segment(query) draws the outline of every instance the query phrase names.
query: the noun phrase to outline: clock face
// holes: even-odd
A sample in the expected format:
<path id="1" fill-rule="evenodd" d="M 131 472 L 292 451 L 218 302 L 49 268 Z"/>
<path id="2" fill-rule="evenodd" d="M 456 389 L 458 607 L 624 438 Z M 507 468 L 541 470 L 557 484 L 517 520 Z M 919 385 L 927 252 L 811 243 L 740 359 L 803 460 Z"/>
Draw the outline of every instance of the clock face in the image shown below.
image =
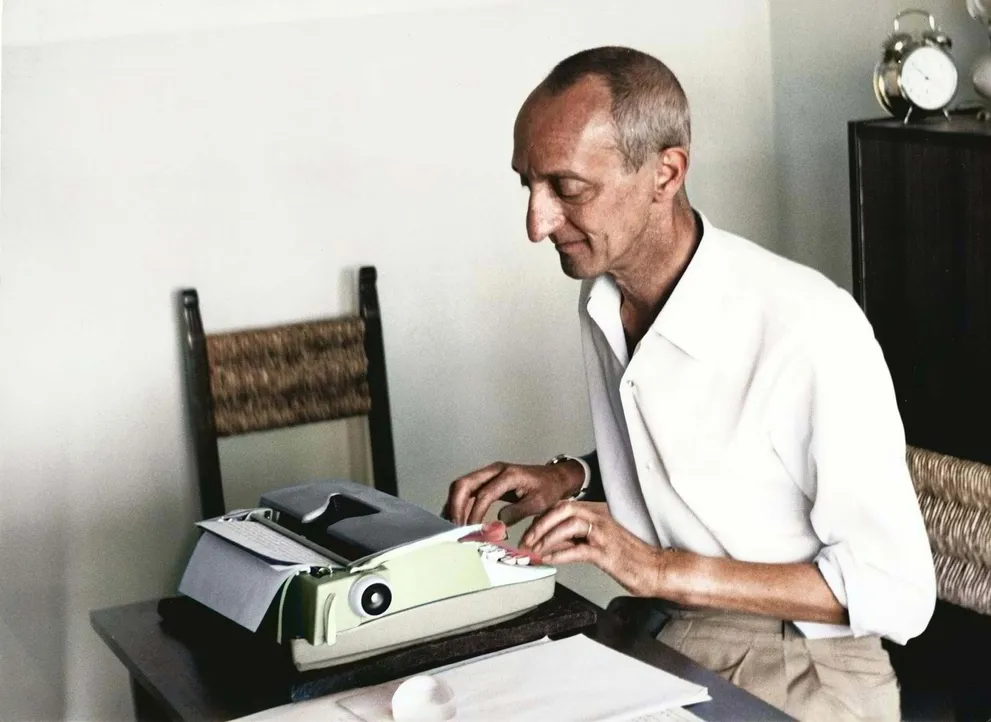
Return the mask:
<path id="1" fill-rule="evenodd" d="M 912 51 L 903 61 L 900 76 L 900 83 L 903 95 L 910 102 L 921 109 L 929 111 L 940 110 L 949 104 L 957 90 L 958 74 L 953 60 L 944 52 L 938 48 L 925 46 Z"/>

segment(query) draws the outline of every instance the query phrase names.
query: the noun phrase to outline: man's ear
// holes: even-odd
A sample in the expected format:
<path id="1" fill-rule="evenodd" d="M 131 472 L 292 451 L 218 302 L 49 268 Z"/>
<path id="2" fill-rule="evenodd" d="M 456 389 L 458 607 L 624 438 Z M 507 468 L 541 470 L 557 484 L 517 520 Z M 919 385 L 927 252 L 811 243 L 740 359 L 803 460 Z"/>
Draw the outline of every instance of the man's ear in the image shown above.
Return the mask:
<path id="1" fill-rule="evenodd" d="M 655 200 L 662 201 L 670 201 L 675 198 L 684 185 L 689 161 L 687 152 L 682 147 L 669 147 L 659 152 L 654 175 L 654 190 Z"/>

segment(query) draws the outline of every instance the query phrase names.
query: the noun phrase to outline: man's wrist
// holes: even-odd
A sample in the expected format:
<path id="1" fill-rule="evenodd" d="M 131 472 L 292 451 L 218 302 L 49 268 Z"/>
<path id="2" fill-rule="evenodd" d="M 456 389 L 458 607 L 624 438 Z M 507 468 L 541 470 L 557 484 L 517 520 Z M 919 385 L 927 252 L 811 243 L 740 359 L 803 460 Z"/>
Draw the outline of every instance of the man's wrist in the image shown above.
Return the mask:
<path id="1" fill-rule="evenodd" d="M 659 595 L 675 603 L 690 606 L 704 606 L 706 596 L 705 592 L 712 584 L 707 577 L 709 573 L 708 558 L 688 552 L 666 548 L 658 549 L 659 559 L 657 583 L 660 591 Z"/>
<path id="2" fill-rule="evenodd" d="M 568 474 L 568 483 L 561 499 L 581 500 L 588 491 L 592 477 L 590 465 L 579 457 L 563 454 L 559 454 L 547 462 L 547 465 L 558 465 L 580 469 L 578 474 Z"/>

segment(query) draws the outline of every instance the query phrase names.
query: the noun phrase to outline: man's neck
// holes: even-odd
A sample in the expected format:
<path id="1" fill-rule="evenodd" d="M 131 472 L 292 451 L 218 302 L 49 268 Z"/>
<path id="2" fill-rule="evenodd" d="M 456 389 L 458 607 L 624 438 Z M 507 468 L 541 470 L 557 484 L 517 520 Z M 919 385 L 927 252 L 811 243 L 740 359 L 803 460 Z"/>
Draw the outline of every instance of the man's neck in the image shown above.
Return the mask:
<path id="1" fill-rule="evenodd" d="M 684 209 L 679 208 L 671 216 L 669 221 L 658 232 L 656 242 L 648 244 L 643 253 L 631 267 L 628 273 L 618 273 L 613 276 L 620 289 L 622 299 L 620 313 L 630 352 L 634 349 L 654 321 L 683 274 L 695 252 L 701 233 L 694 211 L 686 204 Z"/>

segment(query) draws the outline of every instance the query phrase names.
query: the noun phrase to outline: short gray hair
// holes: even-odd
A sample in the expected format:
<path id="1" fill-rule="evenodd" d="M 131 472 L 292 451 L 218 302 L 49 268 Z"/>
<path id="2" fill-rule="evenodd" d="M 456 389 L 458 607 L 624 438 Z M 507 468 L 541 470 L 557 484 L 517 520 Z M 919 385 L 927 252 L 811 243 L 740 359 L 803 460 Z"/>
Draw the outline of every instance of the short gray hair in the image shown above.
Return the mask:
<path id="1" fill-rule="evenodd" d="M 617 131 L 618 145 L 628 171 L 636 171 L 653 155 L 669 147 L 681 147 L 689 151 L 691 139 L 690 116 L 687 98 L 676 76 L 664 63 L 651 55 L 626 47 L 606 46 L 581 51 L 558 63 L 539 86 L 553 95 L 561 93 L 588 76 L 597 76 L 603 79 L 610 91 L 612 100 L 611 112 Z"/>

